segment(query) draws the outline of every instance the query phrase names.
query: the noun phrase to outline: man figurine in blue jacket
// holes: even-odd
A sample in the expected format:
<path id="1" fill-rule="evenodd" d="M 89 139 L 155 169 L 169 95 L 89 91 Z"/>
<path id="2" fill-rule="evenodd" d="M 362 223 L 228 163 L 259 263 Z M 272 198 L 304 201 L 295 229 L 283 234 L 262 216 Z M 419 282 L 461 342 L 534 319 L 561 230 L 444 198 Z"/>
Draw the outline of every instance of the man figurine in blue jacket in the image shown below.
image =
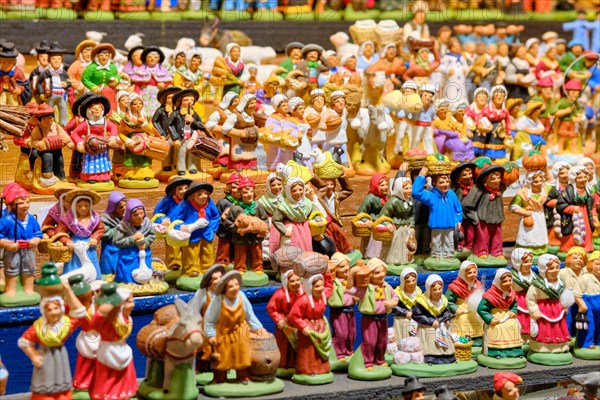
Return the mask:
<path id="1" fill-rule="evenodd" d="M 460 261 L 454 257 L 454 233 L 456 228 L 460 228 L 463 212 L 461 204 L 454 191 L 450 190 L 451 182 L 449 174 L 436 174 L 432 176 L 432 183 L 433 187 L 431 191 L 425 189 L 426 176 L 430 172 L 427 166 L 421 169 L 419 176 L 413 182 L 413 197 L 428 207 L 430 212 L 428 224 L 431 230 L 431 257 L 425 260 L 425 268 L 436 270 L 454 270 L 460 268 Z M 435 157 L 440 163 L 448 159 L 445 156 L 438 154 Z"/>

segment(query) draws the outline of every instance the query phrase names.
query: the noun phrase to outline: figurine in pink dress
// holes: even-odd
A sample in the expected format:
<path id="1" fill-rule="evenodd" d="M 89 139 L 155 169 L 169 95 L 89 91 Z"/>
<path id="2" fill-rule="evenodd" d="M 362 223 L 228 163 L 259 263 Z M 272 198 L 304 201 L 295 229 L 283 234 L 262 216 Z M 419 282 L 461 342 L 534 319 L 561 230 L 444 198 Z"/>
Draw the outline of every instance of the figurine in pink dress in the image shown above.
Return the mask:
<path id="1" fill-rule="evenodd" d="M 144 49 L 141 55 L 141 60 L 145 67 L 142 75 L 140 75 L 140 79 L 135 82 L 136 89 L 140 94 L 144 102 L 144 110 L 147 115 L 153 115 L 156 110 L 160 107 L 160 103 L 157 98 L 158 91 L 164 89 L 172 83 L 172 78 L 167 69 L 162 64 L 165 57 L 163 52 L 157 47 L 153 46 L 149 46 Z"/>

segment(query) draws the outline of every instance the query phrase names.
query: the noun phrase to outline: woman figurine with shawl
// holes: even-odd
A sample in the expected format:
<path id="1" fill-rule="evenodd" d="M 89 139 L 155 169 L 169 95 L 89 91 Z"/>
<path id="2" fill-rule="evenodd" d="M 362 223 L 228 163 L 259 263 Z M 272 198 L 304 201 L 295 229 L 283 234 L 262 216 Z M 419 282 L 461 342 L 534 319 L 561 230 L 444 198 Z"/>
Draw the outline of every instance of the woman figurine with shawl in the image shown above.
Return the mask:
<path id="1" fill-rule="evenodd" d="M 466 260 L 461 263 L 457 278 L 448 286 L 445 296 L 448 300 L 448 307 L 452 313 L 456 315 L 456 319 L 452 322 L 452 331 L 460 336 L 473 339 L 473 346 L 481 346 L 483 333 L 483 322 L 478 318 L 476 310 L 483 292 L 482 283 L 477 279 L 478 271 L 477 265 L 473 261 Z"/>
<path id="2" fill-rule="evenodd" d="M 142 284 L 148 282 L 152 277 L 152 272 L 151 268 L 152 258 L 150 246 L 155 241 L 155 232 L 151 221 L 146 215 L 145 207 L 142 201 L 134 198 L 127 201 L 125 213 L 121 222 L 117 227 L 113 240 L 113 244 L 119 248 L 118 263 L 115 278 L 115 282 L 122 283 L 138 283 Z M 145 268 L 141 265 L 145 263 Z"/>
<path id="3" fill-rule="evenodd" d="M 82 269 L 87 281 L 92 281 L 101 278 L 99 263 L 96 247 L 99 243 L 105 231 L 105 227 L 98 214 L 92 207 L 100 201 L 100 196 L 91 190 L 85 189 L 74 189 L 67 193 L 65 200 L 71 209 L 62 217 L 56 229 L 56 233 L 65 233 L 69 236 L 62 236 L 59 240 L 73 252 L 71 259 L 64 265 L 63 274 L 69 273 L 76 270 Z"/>
<path id="4" fill-rule="evenodd" d="M 412 320 L 412 311 L 417 302 L 417 297 L 422 295 L 422 291 L 417 285 L 418 275 L 415 269 L 411 267 L 403 269 L 400 276 L 400 285 L 396 287 L 395 291 L 398 297 L 399 301 L 393 312 L 394 316 L 393 326 L 395 335 L 398 341 L 408 338 L 410 335 L 410 324 Z"/>
<path id="5" fill-rule="evenodd" d="M 118 255 L 119 249 L 114 245 L 113 240 L 117 230 L 117 226 L 120 224 L 126 209 L 127 198 L 123 193 L 114 191 L 109 194 L 106 210 L 101 215 L 101 219 L 105 227 L 105 231 L 101 241 L 100 269 L 102 274 L 115 274 L 117 269 L 118 261 Z"/>
<path id="6" fill-rule="evenodd" d="M 553 254 L 558 253 L 561 243 L 562 236 L 561 229 L 561 216 L 556 209 L 558 199 L 569 184 L 569 172 L 571 165 L 564 161 L 556 161 L 552 166 L 551 173 L 555 181 L 553 184 L 547 184 L 546 188 L 548 195 L 545 204 L 546 225 L 548 232 L 548 251 Z"/>
<path id="7" fill-rule="evenodd" d="M 49 209 L 47 214 L 41 226 L 41 230 L 43 234 L 43 238 L 47 240 L 51 238 L 55 235 L 55 231 L 62 217 L 69 209 L 67 204 L 65 201 L 66 194 L 72 189 L 70 188 L 59 188 L 54 192 L 54 196 L 59 200 Z"/>
<path id="8" fill-rule="evenodd" d="M 272 224 L 269 234 L 269 249 L 271 254 L 281 247 L 283 241 L 288 240 L 290 244 L 300 248 L 304 251 L 312 251 L 312 238 L 308 218 L 314 210 L 314 206 L 312 202 L 305 197 L 305 183 L 300 177 L 291 177 L 286 182 L 284 198 L 277 207 L 271 219 Z"/>
<path id="9" fill-rule="evenodd" d="M 471 136 L 473 139 L 474 155 L 479 156 L 484 155 L 485 151 L 484 144 L 486 133 L 486 127 L 481 124 L 483 117 L 483 111 L 487 104 L 489 99 L 489 91 L 483 87 L 479 87 L 474 92 L 474 100 L 467 108 L 465 112 L 465 120 L 467 129 L 471 132 Z"/>
<path id="10" fill-rule="evenodd" d="M 512 270 L 511 268 L 513 287 L 516 295 L 517 303 L 517 316 L 520 326 L 521 337 L 525 343 L 529 342 L 531 331 L 531 323 L 529 311 L 527 307 L 526 298 L 527 293 L 533 281 L 537 276 L 531 269 L 533 262 L 533 254 L 530 249 L 520 248 L 515 248 L 511 254 Z"/>
<path id="11" fill-rule="evenodd" d="M 141 60 L 144 65 L 143 73 L 135 84 L 136 90 L 140 95 L 144 103 L 144 110 L 147 115 L 153 115 L 156 110 L 161 106 L 157 98 L 158 91 L 165 88 L 171 84 L 172 78 L 168 70 L 162 64 L 165 57 L 163 52 L 157 46 L 149 46 L 144 49 L 141 55 Z"/>
<path id="12" fill-rule="evenodd" d="M 530 362 L 545 365 L 564 365 L 571 364 L 573 358 L 569 351 L 570 336 L 565 316 L 569 309 L 574 303 L 574 297 L 571 290 L 566 290 L 566 286 L 558 276 L 560 268 L 560 260 L 555 255 L 543 254 L 538 261 L 539 276 L 534 279 L 527 293 L 526 299 L 528 308 L 532 321 L 532 328 L 530 346 L 530 350 L 527 357 Z"/>
<path id="13" fill-rule="evenodd" d="M 258 203 L 262 206 L 267 213 L 269 220 L 269 225 L 271 225 L 271 220 L 277 209 L 283 200 L 283 178 L 278 172 L 271 172 L 267 177 L 265 194 L 258 199 Z M 269 235 L 268 233 L 263 242 L 263 259 L 267 259 L 270 255 L 269 248 Z"/>
<path id="14" fill-rule="evenodd" d="M 231 91 L 240 94 L 242 88 L 246 80 L 249 76 L 249 74 L 245 67 L 245 65 L 241 59 L 241 48 L 239 44 L 232 42 L 226 45 L 225 64 L 237 82 L 226 83 L 223 88 L 223 94 Z"/>
<path id="15" fill-rule="evenodd" d="M 296 361 L 296 353 L 298 341 L 298 331 L 292 324 L 289 318 L 291 310 L 294 304 L 304 293 L 299 276 L 295 274 L 293 270 L 289 270 L 281 274 L 282 287 L 275 291 L 266 308 L 268 314 L 276 325 L 275 334 L 275 338 L 281 356 L 277 375 L 280 377 L 290 377 L 294 372 Z"/>
<path id="16" fill-rule="evenodd" d="M 328 322 L 324 315 L 327 305 L 327 298 L 332 294 L 333 286 L 331 275 L 328 271 L 325 275 L 317 274 L 304 280 L 304 294 L 294 303 L 288 316 L 288 320 L 298 331 L 297 356 L 293 379 L 295 383 L 312 385 L 329 383 L 333 382 L 333 375 L 330 370 L 329 357 L 331 349 L 331 334 Z"/>
<path id="17" fill-rule="evenodd" d="M 484 133 L 483 140 L 484 155 L 494 160 L 506 158 L 506 146 L 504 143 L 505 138 L 510 136 L 510 131 L 511 127 L 510 120 L 510 114 L 505 104 L 507 96 L 507 92 L 504 86 L 498 85 L 491 88 L 491 101 L 482 111 L 483 117 L 480 122 L 481 126 L 477 129 Z"/>
<path id="18" fill-rule="evenodd" d="M 385 174 L 376 174 L 371 177 L 368 195 L 363 200 L 359 207 L 357 214 L 365 214 L 369 215 L 370 219 L 367 218 L 359 220 L 357 225 L 364 224 L 372 228 L 372 222 L 377 219 L 383 208 L 390 198 L 388 195 L 389 187 L 389 181 Z M 372 236 L 362 238 L 361 247 L 361 251 L 365 258 L 376 258 L 380 257 L 382 248 L 382 242 L 374 240 Z"/>
<path id="19" fill-rule="evenodd" d="M 481 365 L 491 368 L 502 369 L 511 368 L 523 368 L 527 364 L 522 347 L 523 342 L 520 332 L 520 326 L 517 316 L 517 299 L 516 294 L 512 287 L 512 274 L 508 269 L 500 268 L 496 272 L 492 285 L 484 294 L 476 310 L 485 323 L 485 328 L 483 348 L 483 354 L 478 356 L 477 360 Z"/>

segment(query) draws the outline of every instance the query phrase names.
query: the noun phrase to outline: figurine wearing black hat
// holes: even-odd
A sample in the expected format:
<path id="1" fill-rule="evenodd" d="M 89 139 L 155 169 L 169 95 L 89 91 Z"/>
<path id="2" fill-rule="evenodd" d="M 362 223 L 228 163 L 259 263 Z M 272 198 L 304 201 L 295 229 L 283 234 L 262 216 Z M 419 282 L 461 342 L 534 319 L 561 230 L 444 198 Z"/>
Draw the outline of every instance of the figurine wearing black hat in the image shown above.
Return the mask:
<path id="1" fill-rule="evenodd" d="M 73 130 L 78 127 L 80 123 L 85 121 L 85 118 L 79 114 L 79 108 L 84 101 L 95 94 L 88 92 L 76 98 L 71 105 L 72 118 L 64 127 L 65 132 L 70 135 Z M 83 159 L 83 154 L 78 151 L 72 151 L 69 174 L 70 181 L 74 182 L 80 178 Z"/>
<path id="2" fill-rule="evenodd" d="M 66 100 L 71 83 L 69 81 L 69 76 L 63 65 L 63 57 L 65 50 L 61 48 L 57 42 L 52 42 L 47 51 L 49 63 L 48 67 L 40 74 L 37 86 L 37 92 L 41 100 L 53 107 L 57 108 L 60 117 L 59 122 L 62 126 L 66 125 L 68 121 L 67 104 Z"/>
<path id="3" fill-rule="evenodd" d="M 424 400 L 425 388 L 424 386 L 416 376 L 410 376 L 405 379 L 404 386 L 402 390 L 402 396 L 403 400 Z"/>
<path id="4" fill-rule="evenodd" d="M 32 92 L 34 98 L 37 103 L 41 103 L 42 101 L 39 96 L 42 92 L 38 91 L 39 78 L 42 73 L 48 68 L 49 64 L 49 60 L 48 51 L 49 45 L 47 40 L 42 40 L 39 45 L 34 50 L 36 54 L 37 63 L 37 67 L 31 71 L 29 77 L 29 81 Z"/>
<path id="5" fill-rule="evenodd" d="M 286 72 L 279 75 L 285 79 L 288 73 L 296 68 L 296 66 L 302 62 L 302 49 L 304 46 L 304 44 L 300 42 L 290 42 L 286 47 L 286 54 L 289 57 L 279 64 L 280 67 L 286 70 Z"/>
<path id="6" fill-rule="evenodd" d="M 173 98 L 175 94 L 181 90 L 181 88 L 175 86 L 171 86 L 161 90 L 157 94 L 157 99 L 161 106 L 157 108 L 152 117 L 152 125 L 154 128 L 164 139 L 168 141 L 170 145 L 169 150 L 169 154 L 162 162 L 162 170 L 166 173 L 157 175 L 158 180 L 167 180 L 175 164 L 175 152 L 172 139 L 169 130 L 169 118 L 174 110 L 173 103 Z"/>
<path id="7" fill-rule="evenodd" d="M 0 105 L 11 105 L 9 106 L 25 105 L 31 98 L 31 92 L 29 83 L 26 79 L 22 70 L 16 66 L 16 60 L 19 54 L 15 47 L 14 43 L 5 42 L 0 45 Z"/>
<path id="8" fill-rule="evenodd" d="M 435 389 L 436 400 L 458 400 L 458 399 L 449 389 L 446 385 L 444 385 Z"/>
<path id="9" fill-rule="evenodd" d="M 148 46 L 143 51 L 141 55 L 141 60 L 145 67 L 144 71 L 139 80 L 135 82 L 136 88 L 139 92 L 144 102 L 144 112 L 148 115 L 152 115 L 160 106 L 157 96 L 158 92 L 171 84 L 172 78 L 167 68 L 162 65 L 165 58 L 164 54 L 157 46 Z"/>

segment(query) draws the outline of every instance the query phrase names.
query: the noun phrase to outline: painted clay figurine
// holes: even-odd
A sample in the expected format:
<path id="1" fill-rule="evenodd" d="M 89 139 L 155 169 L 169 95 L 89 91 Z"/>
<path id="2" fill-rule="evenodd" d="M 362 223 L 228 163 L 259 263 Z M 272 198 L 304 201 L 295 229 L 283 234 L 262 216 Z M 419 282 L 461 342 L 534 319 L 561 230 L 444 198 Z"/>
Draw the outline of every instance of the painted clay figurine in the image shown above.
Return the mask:
<path id="1" fill-rule="evenodd" d="M 82 84 L 90 91 L 96 94 L 105 96 L 110 102 L 110 109 L 116 109 L 116 94 L 115 89 L 121 79 L 116 66 L 113 60 L 116 54 L 116 51 L 112 44 L 106 43 L 102 43 L 95 46 L 91 51 L 91 63 L 85 69 L 81 77 Z"/>
<path id="2" fill-rule="evenodd" d="M 586 266 L 588 259 L 586 252 L 582 247 L 575 246 L 570 248 L 565 259 L 565 266 L 560 270 L 558 275 L 560 280 L 564 283 L 567 290 L 573 290 L 578 280 L 585 272 Z M 573 305 L 565 317 L 571 337 L 576 337 L 576 324 L 577 306 Z"/>
<path id="3" fill-rule="evenodd" d="M 517 400 L 520 396 L 519 389 L 518 385 L 523 383 L 523 379 L 518 375 L 513 373 L 505 372 L 498 372 L 494 374 L 494 392 L 493 400 Z"/>
<path id="4" fill-rule="evenodd" d="M 123 193 L 114 191 L 108 197 L 107 206 L 100 218 L 105 227 L 105 231 L 101 240 L 101 254 L 99 264 L 102 275 L 115 275 L 118 264 L 118 255 L 119 249 L 114 245 L 113 240 L 117 232 L 117 227 L 123 219 L 126 209 L 127 198 Z"/>
<path id="5" fill-rule="evenodd" d="M 136 83 L 136 91 L 138 91 L 144 102 L 144 110 L 147 115 L 153 115 L 155 111 L 160 105 L 157 99 L 157 95 L 158 91 L 163 89 L 171 84 L 172 78 L 169 72 L 162 64 L 165 57 L 163 52 L 157 46 L 148 46 L 143 51 L 140 57 L 144 65 L 143 74 Z"/>
<path id="6" fill-rule="evenodd" d="M 474 185 L 474 172 L 476 164 L 469 162 L 463 162 L 452 169 L 450 176 L 452 187 L 459 201 L 462 203 Z M 475 227 L 467 218 L 463 218 L 461 225 L 461 230 L 465 239 L 458 243 L 458 251 L 461 252 L 465 249 L 468 253 L 472 252 L 475 233 Z"/>
<path id="7" fill-rule="evenodd" d="M 517 300 L 517 315 L 521 328 L 521 336 L 524 343 L 529 343 L 531 332 L 531 319 L 526 300 L 527 293 L 533 281 L 538 276 L 531 269 L 533 262 L 533 254 L 530 250 L 522 248 L 517 248 L 512 251 L 511 258 L 512 267 L 511 269 L 513 286 Z"/>
<path id="8" fill-rule="evenodd" d="M 162 171 L 168 175 L 176 165 L 177 156 L 174 149 L 173 142 L 169 129 L 169 120 L 170 116 L 174 111 L 173 98 L 181 89 L 175 86 L 171 86 L 162 90 L 157 93 L 157 99 L 160 104 L 152 116 L 152 127 L 159 133 L 161 137 L 169 142 L 169 153 L 162 163 Z"/>
<path id="9" fill-rule="evenodd" d="M 553 254 L 557 254 L 560 248 L 562 237 L 561 216 L 556 209 L 558 199 L 569 183 L 569 172 L 571 165 L 564 161 L 556 161 L 551 168 L 551 174 L 555 181 L 554 184 L 547 184 L 547 199 L 545 205 L 546 225 L 548 232 L 548 251 Z"/>
<path id="10" fill-rule="evenodd" d="M 418 377 L 414 376 L 410 376 L 405 379 L 404 384 L 401 394 L 403 400 L 425 400 L 425 388 L 423 384 L 419 381 Z"/>
<path id="11" fill-rule="evenodd" d="M 405 267 L 400 274 L 400 284 L 395 290 L 399 300 L 398 304 L 394 309 L 394 330 L 397 340 L 401 341 L 411 336 L 410 333 L 410 325 L 412 321 L 412 311 L 417 301 L 417 297 L 423 293 L 417 285 L 418 275 L 415 269 L 411 267 Z"/>
<path id="12" fill-rule="evenodd" d="M 0 47 L 0 60 L 3 62 L 0 66 L 1 75 L 0 84 L 0 105 L 15 106 L 27 104 L 31 98 L 31 90 L 23 72 L 16 64 L 19 53 L 15 47 L 14 43 L 8 42 L 3 42 Z"/>
<path id="13" fill-rule="evenodd" d="M 390 199 L 388 194 L 389 188 L 389 180 L 384 174 L 374 174 L 370 180 L 369 191 L 367 195 L 363 200 L 360 205 L 357 212 L 357 216 L 361 216 L 361 218 L 354 218 L 353 225 L 358 227 L 362 225 L 372 231 L 374 221 L 376 221 L 385 205 Z M 361 253 L 367 258 L 381 257 L 382 241 L 374 240 L 372 234 L 361 237 Z"/>
<path id="14" fill-rule="evenodd" d="M 50 106 L 58 109 L 59 117 L 59 121 L 62 127 L 68 123 L 67 103 L 67 99 L 71 85 L 68 73 L 64 68 L 63 61 L 63 56 L 66 50 L 61 48 L 58 42 L 52 42 L 47 51 L 49 64 L 47 68 L 40 74 L 36 89 L 39 94 L 40 99 Z"/>
<path id="15" fill-rule="evenodd" d="M 578 278 L 573 292 L 578 309 L 578 315 L 575 319 L 578 331 L 576 346 L 574 350 L 575 357 L 586 359 L 600 359 L 600 334 L 598 328 L 600 324 L 600 251 L 595 251 L 588 257 L 587 274 L 583 274 Z"/>
<path id="16" fill-rule="evenodd" d="M 224 221 L 226 220 L 229 210 L 241 197 L 241 191 L 237 190 L 243 176 L 239 173 L 233 173 L 228 177 L 224 191 L 225 196 L 223 198 L 219 199 L 216 205 L 220 218 L 219 227 L 216 233 L 218 238 L 216 260 L 217 262 L 228 266 L 233 260 L 232 232 L 224 226 Z"/>

